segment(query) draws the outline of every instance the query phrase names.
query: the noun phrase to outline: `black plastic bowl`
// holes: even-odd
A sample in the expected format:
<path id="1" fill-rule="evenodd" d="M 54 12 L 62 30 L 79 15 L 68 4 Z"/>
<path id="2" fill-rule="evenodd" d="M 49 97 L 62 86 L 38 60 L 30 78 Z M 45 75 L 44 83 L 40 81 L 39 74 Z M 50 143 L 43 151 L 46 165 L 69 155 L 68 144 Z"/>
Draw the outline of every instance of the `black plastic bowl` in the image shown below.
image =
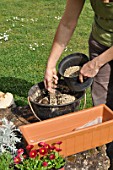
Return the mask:
<path id="1" fill-rule="evenodd" d="M 85 90 L 90 86 L 91 86 L 92 82 L 93 82 L 93 78 L 88 78 L 84 79 L 84 81 L 82 84 L 79 80 L 79 79 L 78 75 L 73 77 L 65 77 L 64 74 L 65 70 L 70 67 L 75 66 L 81 66 L 81 67 L 86 63 L 90 60 L 89 59 L 85 54 L 81 53 L 73 53 L 75 54 L 71 54 L 63 58 L 63 60 L 59 63 L 58 67 L 58 71 L 59 75 L 63 77 L 65 82 L 66 82 L 67 86 L 69 87 L 71 91 L 76 92 L 84 91 Z"/>
<path id="2" fill-rule="evenodd" d="M 73 94 L 72 95 L 76 96 L 74 97 L 77 99 L 72 102 L 70 102 L 65 104 L 55 105 L 43 104 L 36 102 L 39 100 L 45 96 L 46 96 L 48 92 L 47 91 L 45 88 L 44 83 L 45 82 L 41 82 L 31 87 L 28 93 L 29 99 L 30 99 L 30 103 L 35 113 L 41 120 L 45 120 L 51 118 L 64 115 L 72 112 L 78 111 L 79 109 L 80 102 L 83 97 L 84 97 L 85 91 L 79 92 L 77 92 Z M 69 89 L 68 94 L 71 94 L 70 91 L 70 90 L 66 84 L 64 80 L 59 80 L 58 86 L 60 87 L 57 89 L 63 93 L 61 94 L 65 93 L 66 95 L 67 88 Z M 37 95 L 38 92 L 38 97 Z"/>

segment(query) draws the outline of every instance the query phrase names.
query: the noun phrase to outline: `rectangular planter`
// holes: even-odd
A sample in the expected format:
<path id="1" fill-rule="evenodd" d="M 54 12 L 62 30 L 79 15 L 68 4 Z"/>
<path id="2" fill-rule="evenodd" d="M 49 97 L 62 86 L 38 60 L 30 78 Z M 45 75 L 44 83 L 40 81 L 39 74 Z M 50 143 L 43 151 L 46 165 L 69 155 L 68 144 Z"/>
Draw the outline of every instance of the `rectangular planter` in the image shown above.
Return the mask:
<path id="1" fill-rule="evenodd" d="M 111 142 L 113 139 L 113 112 L 105 105 L 103 104 L 101 105 L 75 112 L 65 115 L 54 118 L 49 119 L 44 121 L 30 124 L 21 126 L 19 127 L 28 145 L 29 144 L 33 144 L 37 149 L 37 143 L 41 141 L 44 141 L 48 143 L 52 143 L 56 142 L 61 141 L 63 142 L 61 146 L 62 150 L 62 155 L 67 156 L 96 147 Z M 83 129 L 77 130 L 75 129 L 97 118 L 98 117 L 102 117 L 102 123 L 88 127 L 87 127 Z"/>

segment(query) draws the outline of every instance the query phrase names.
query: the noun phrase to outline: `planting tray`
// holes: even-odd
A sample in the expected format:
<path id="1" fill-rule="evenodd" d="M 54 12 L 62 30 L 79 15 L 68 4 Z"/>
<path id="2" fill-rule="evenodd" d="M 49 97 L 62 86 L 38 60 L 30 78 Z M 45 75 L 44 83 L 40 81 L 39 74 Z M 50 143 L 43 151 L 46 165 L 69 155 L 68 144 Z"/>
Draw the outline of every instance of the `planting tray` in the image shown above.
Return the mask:
<path id="1" fill-rule="evenodd" d="M 37 143 L 41 141 L 44 141 L 50 144 L 56 142 L 61 141 L 63 142 L 61 146 L 62 150 L 62 154 L 65 156 L 73 155 L 73 154 L 93 148 L 97 147 L 110 142 L 113 140 L 113 113 L 106 105 L 102 104 L 101 105 L 79 111 L 65 115 L 50 119 L 39 122 L 21 126 L 19 127 L 27 144 L 33 144 L 37 149 Z M 81 129 L 77 130 L 77 128 L 78 128 L 97 118 L 97 117 L 101 117 L 102 119 L 102 123 Z"/>

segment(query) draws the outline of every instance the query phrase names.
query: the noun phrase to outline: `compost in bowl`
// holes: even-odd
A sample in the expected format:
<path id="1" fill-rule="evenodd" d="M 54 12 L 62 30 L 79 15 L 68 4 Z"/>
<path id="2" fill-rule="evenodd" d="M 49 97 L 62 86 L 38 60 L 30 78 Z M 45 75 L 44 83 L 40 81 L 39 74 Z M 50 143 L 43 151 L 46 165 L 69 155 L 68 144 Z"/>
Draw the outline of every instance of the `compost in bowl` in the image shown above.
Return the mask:
<path id="1" fill-rule="evenodd" d="M 40 101 L 44 98 L 48 96 L 49 96 L 48 91 L 45 89 L 44 82 L 41 82 L 31 87 L 31 88 L 28 93 L 28 96 L 30 100 L 30 103 L 34 111 L 37 116 L 38 117 L 42 120 L 43 120 L 59 116 L 73 112 L 78 110 L 79 109 L 80 101 L 83 97 L 85 93 L 85 91 L 80 92 L 72 93 L 66 84 L 64 80 L 59 80 L 56 90 L 62 94 L 66 94 L 70 96 L 72 96 L 71 95 L 75 97 L 75 100 L 72 101 L 68 103 L 63 104 L 59 104 L 53 105 L 45 103 L 41 103 Z"/>

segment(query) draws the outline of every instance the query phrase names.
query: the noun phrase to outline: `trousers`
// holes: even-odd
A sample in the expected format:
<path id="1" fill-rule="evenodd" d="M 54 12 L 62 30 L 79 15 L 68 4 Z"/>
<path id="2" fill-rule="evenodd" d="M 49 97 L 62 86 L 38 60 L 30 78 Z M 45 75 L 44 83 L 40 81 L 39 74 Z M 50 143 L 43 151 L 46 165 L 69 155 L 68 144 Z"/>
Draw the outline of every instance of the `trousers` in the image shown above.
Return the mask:
<path id="1" fill-rule="evenodd" d="M 106 104 L 112 111 L 113 109 L 113 60 L 111 61 L 103 66 L 104 67 L 101 67 L 98 73 L 94 78 L 94 79 L 93 83 L 91 87 L 92 101 L 94 106 L 101 104 Z M 89 40 L 89 52 L 90 60 L 94 59 L 96 57 L 105 51 L 109 48 L 101 44 L 94 39 L 92 35 L 90 35 Z M 110 159 L 110 166 L 109 170 L 113 170 L 113 142 L 111 142 L 106 145 L 107 147 L 106 152 L 108 156 Z"/>
<path id="2" fill-rule="evenodd" d="M 108 63 L 101 67 L 98 73 L 94 78 L 94 79 L 93 83 L 91 87 L 92 101 L 94 106 L 101 104 L 106 104 L 109 108 L 113 110 L 113 60 L 109 62 Z M 91 34 L 89 38 L 89 52 L 90 60 L 91 60 L 99 55 L 108 49 L 109 48 L 105 46 L 96 41 Z"/>

